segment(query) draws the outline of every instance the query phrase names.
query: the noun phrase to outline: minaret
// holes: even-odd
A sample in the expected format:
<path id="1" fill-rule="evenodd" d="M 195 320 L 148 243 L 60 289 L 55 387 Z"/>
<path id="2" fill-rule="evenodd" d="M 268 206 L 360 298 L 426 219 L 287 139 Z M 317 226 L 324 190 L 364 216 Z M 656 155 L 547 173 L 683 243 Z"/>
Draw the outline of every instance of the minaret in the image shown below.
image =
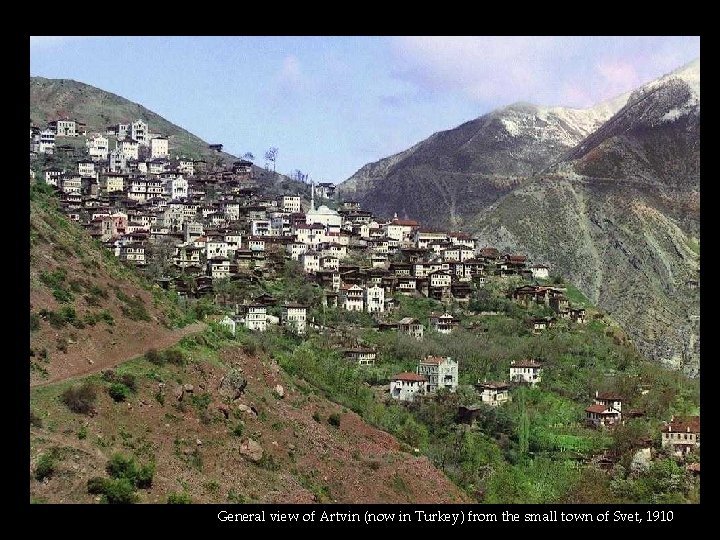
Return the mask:
<path id="1" fill-rule="evenodd" d="M 314 194 L 314 182 L 315 181 L 311 182 L 311 204 L 310 211 L 313 212 L 315 211 Z"/>

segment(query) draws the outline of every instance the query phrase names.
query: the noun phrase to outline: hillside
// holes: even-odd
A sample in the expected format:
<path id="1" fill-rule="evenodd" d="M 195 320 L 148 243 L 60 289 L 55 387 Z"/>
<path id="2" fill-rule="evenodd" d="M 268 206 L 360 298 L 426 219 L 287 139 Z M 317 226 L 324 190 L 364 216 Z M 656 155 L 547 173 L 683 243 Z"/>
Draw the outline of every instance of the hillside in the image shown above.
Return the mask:
<path id="1" fill-rule="evenodd" d="M 171 329 L 192 321 L 194 315 L 184 313 L 171 296 L 141 277 L 135 268 L 123 266 L 114 255 L 95 242 L 80 226 L 66 218 L 57 208 L 55 198 L 39 186 L 31 186 L 30 215 L 30 371 L 32 384 L 43 383 L 97 370 L 142 353 L 154 346 L 170 345 L 185 333 Z"/>
<path id="2" fill-rule="evenodd" d="M 124 402 L 115 402 L 108 394 L 111 377 L 97 375 L 84 380 L 98 389 L 92 417 L 72 412 L 57 398 L 71 385 L 64 383 L 32 390 L 31 405 L 35 420 L 31 430 L 31 476 L 44 456 L 52 456 L 54 469 L 45 483 L 31 477 L 31 499 L 36 502 L 94 503 L 101 497 L 88 493 L 87 481 L 94 477 L 106 477 L 105 465 L 117 451 L 141 464 L 154 463 L 155 471 L 150 489 L 140 489 L 138 502 L 165 503 L 170 495 L 181 495 L 195 503 L 376 503 L 438 503 L 467 502 L 468 498 L 423 456 L 413 455 L 412 449 L 386 433 L 365 423 L 358 415 L 322 397 L 311 385 L 287 375 L 269 355 L 253 350 L 252 340 L 233 344 L 211 331 L 195 338 L 185 338 L 178 350 L 188 363 L 156 365 L 141 357 L 118 368 L 113 376 L 136 388 Z M 181 385 L 192 385 L 192 392 L 183 392 Z M 234 386 L 223 382 L 236 381 Z"/>
<path id="3" fill-rule="evenodd" d="M 150 131 L 167 136 L 172 156 L 178 154 L 197 159 L 215 160 L 219 158 L 226 160 L 237 159 L 230 154 L 214 152 L 208 148 L 208 143 L 184 129 L 172 123 L 141 105 L 117 95 L 83 83 L 67 79 L 49 79 L 41 77 L 30 77 L 30 120 L 37 125 L 44 126 L 48 121 L 68 117 L 86 123 L 88 135 L 95 132 L 104 133 L 107 126 L 119 123 L 130 123 L 140 118 L 148 123 Z M 214 143 L 223 141 L 210 141 Z"/>

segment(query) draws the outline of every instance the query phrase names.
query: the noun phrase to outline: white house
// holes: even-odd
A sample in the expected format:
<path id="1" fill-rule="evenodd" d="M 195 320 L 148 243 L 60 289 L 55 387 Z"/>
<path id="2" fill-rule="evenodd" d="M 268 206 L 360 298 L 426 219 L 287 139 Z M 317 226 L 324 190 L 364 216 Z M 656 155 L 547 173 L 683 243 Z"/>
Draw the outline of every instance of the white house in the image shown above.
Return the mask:
<path id="1" fill-rule="evenodd" d="M 364 295 L 365 309 L 370 313 L 377 313 L 385 311 L 384 302 L 385 299 L 384 288 L 379 286 L 374 286 L 365 288 Z"/>
<path id="2" fill-rule="evenodd" d="M 454 328 L 458 327 L 458 320 L 448 313 L 441 314 L 431 313 L 429 319 L 429 325 L 439 333 L 444 334 L 450 334 Z"/>
<path id="3" fill-rule="evenodd" d="M 147 146 L 149 142 L 148 124 L 139 119 L 131 124 L 131 138 L 136 141 L 143 146 Z"/>
<path id="4" fill-rule="evenodd" d="M 519 361 L 512 361 L 510 368 L 510 381 L 517 382 L 526 383 L 534 386 L 541 381 L 542 368 L 542 364 L 534 360 L 521 360 Z"/>
<path id="5" fill-rule="evenodd" d="M 187 176 L 194 176 L 194 170 L 195 166 L 193 160 L 185 158 L 180 158 L 178 164 L 178 171 L 183 174 Z"/>
<path id="6" fill-rule="evenodd" d="M 404 372 L 393 376 L 390 381 L 390 394 L 392 398 L 402 401 L 413 401 L 416 395 L 424 395 L 427 382 L 427 378 L 416 373 Z"/>
<path id="7" fill-rule="evenodd" d="M 541 264 L 536 264 L 530 267 L 531 272 L 534 279 L 547 279 L 549 276 L 549 267 L 545 265 Z"/>
<path id="8" fill-rule="evenodd" d="M 125 139 L 116 141 L 116 148 L 128 159 L 139 160 L 139 144 L 137 140 L 131 139 Z"/>
<path id="9" fill-rule="evenodd" d="M 236 321 L 232 318 L 226 315 L 220 322 L 219 320 L 219 324 L 224 327 L 234 335 L 236 334 Z"/>
<path id="10" fill-rule="evenodd" d="M 245 326 L 250 330 L 260 331 L 262 332 L 267 329 L 267 310 L 266 306 L 259 304 L 252 304 L 247 306 L 246 305 L 245 322 Z"/>
<path id="11" fill-rule="evenodd" d="M 676 455 L 683 456 L 696 448 L 700 448 L 700 416 L 672 416 L 670 422 L 663 426 L 661 443 L 663 448 L 667 447 L 671 447 Z"/>
<path id="12" fill-rule="evenodd" d="M 283 324 L 298 334 L 302 335 L 306 333 L 307 315 L 307 306 L 299 304 L 285 304 L 283 311 Z"/>
<path id="13" fill-rule="evenodd" d="M 358 285 L 345 286 L 341 286 L 340 291 L 341 296 L 340 300 L 342 308 L 348 311 L 364 311 L 364 289 Z"/>
<path id="14" fill-rule="evenodd" d="M 228 258 L 224 257 L 216 257 L 207 260 L 207 273 L 214 279 L 221 279 L 229 277 L 230 273 L 230 262 Z"/>
<path id="15" fill-rule="evenodd" d="M 155 137 L 150 140 L 150 159 L 161 159 L 169 157 L 169 142 L 167 137 Z"/>
<path id="16" fill-rule="evenodd" d="M 108 158 L 109 148 L 109 142 L 107 137 L 98 134 L 87 140 L 86 144 L 89 156 L 94 160 L 103 161 Z"/>
<path id="17" fill-rule="evenodd" d="M 165 180 L 164 189 L 165 193 L 170 199 L 174 199 L 187 198 L 188 194 L 188 181 L 181 176 L 179 177 Z"/>
<path id="18" fill-rule="evenodd" d="M 427 378 L 426 389 L 427 394 L 434 392 L 439 388 L 445 388 L 452 392 L 456 391 L 458 384 L 458 362 L 449 357 L 435 356 L 428 356 L 419 362 L 417 373 Z"/>
<path id="19" fill-rule="evenodd" d="M 375 349 L 362 347 L 358 347 L 354 348 L 346 349 L 342 352 L 345 358 L 356 363 L 361 366 L 374 365 L 377 354 Z"/>
<path id="20" fill-rule="evenodd" d="M 299 213 L 301 210 L 301 200 L 300 196 L 283 196 L 281 199 L 281 207 L 284 212 Z"/>
<path id="21" fill-rule="evenodd" d="M 315 251 L 306 251 L 300 255 L 299 259 L 303 267 L 303 271 L 306 273 L 314 273 L 320 271 L 320 255 Z"/>
<path id="22" fill-rule="evenodd" d="M 479 381 L 475 386 L 478 392 L 480 393 L 481 401 L 491 406 L 497 406 L 508 401 L 509 401 L 509 384 L 502 382 L 495 382 Z"/>
<path id="23" fill-rule="evenodd" d="M 49 124 L 51 128 L 54 126 L 55 132 L 58 136 L 62 136 L 73 137 L 77 136 L 77 125 L 75 121 L 67 119 L 65 120 L 58 120 L 50 122 Z"/>

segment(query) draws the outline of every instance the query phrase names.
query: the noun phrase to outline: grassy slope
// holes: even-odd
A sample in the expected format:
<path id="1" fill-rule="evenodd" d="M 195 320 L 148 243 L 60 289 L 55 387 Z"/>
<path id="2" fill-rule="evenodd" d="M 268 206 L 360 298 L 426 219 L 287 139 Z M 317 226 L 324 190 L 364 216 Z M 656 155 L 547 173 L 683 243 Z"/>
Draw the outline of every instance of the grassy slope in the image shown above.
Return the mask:
<path id="1" fill-rule="evenodd" d="M 30 361 L 32 382 L 68 375 L 85 369 L 88 364 L 128 356 L 137 345 L 163 339 L 171 334 L 171 329 L 191 321 L 175 303 L 172 297 L 147 281 L 134 268 L 122 265 L 116 257 L 97 243 L 77 224 L 69 220 L 58 211 L 54 197 L 44 192 L 43 187 L 31 186 L 30 210 L 30 300 L 31 308 Z"/>

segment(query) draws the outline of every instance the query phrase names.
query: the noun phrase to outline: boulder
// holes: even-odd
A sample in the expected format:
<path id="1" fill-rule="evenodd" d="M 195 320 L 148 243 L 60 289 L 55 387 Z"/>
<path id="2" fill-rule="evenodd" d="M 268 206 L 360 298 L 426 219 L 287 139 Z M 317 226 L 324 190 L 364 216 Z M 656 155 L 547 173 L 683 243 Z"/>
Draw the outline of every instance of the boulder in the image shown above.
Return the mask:
<path id="1" fill-rule="evenodd" d="M 179 385 L 175 387 L 174 392 L 173 392 L 175 397 L 178 401 L 182 401 L 184 393 L 184 390 L 182 386 Z"/>
<path id="2" fill-rule="evenodd" d="M 283 398 L 285 394 L 283 386 L 278 384 L 278 385 L 275 386 L 274 391 L 276 395 L 280 398 Z"/>
<path id="3" fill-rule="evenodd" d="M 194 391 L 194 386 L 191 384 L 185 384 L 183 387 L 184 392 L 187 393 L 193 393 Z"/>
<path id="4" fill-rule="evenodd" d="M 254 409 L 249 406 L 244 404 L 240 404 L 239 406 L 238 404 L 238 410 L 245 413 L 254 416 L 258 415 L 257 414 L 257 412 L 253 410 Z"/>
<path id="5" fill-rule="evenodd" d="M 257 462 L 261 460 L 263 456 L 263 450 L 259 443 L 253 439 L 248 439 L 241 443 L 239 450 L 240 454 L 245 458 L 253 462 Z"/>
<path id="6" fill-rule="evenodd" d="M 247 385 L 247 381 L 239 369 L 233 368 L 224 375 L 220 381 L 218 389 L 221 396 L 234 400 L 238 399 L 244 391 Z"/>

